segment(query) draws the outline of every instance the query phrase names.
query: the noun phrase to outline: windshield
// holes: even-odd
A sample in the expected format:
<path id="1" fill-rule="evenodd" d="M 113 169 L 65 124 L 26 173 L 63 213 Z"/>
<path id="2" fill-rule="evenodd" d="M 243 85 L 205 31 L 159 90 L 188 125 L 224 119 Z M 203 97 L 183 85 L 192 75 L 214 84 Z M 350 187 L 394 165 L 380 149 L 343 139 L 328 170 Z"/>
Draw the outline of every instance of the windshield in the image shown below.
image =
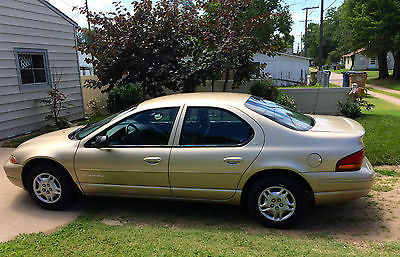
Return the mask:
<path id="1" fill-rule="evenodd" d="M 315 125 L 315 121 L 312 117 L 302 114 L 286 107 L 282 106 L 270 101 L 262 99 L 257 97 L 251 96 L 245 104 L 246 107 L 284 126 L 294 130 L 301 131 L 307 131 L 311 129 Z"/>
<path id="2" fill-rule="evenodd" d="M 115 114 L 108 117 L 103 120 L 88 124 L 74 132 L 72 133 L 74 134 L 73 137 L 79 140 L 84 138 L 96 130 L 109 122 L 114 119 L 125 114 L 126 113 L 136 108 L 137 107 L 134 107 L 127 110 Z"/>

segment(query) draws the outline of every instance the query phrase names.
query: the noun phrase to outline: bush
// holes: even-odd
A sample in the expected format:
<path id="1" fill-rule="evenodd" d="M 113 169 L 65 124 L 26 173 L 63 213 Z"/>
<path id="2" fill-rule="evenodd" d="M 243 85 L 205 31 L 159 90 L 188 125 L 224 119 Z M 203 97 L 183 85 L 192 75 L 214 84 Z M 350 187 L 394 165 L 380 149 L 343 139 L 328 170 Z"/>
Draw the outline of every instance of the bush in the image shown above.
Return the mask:
<path id="1" fill-rule="evenodd" d="M 346 102 L 339 101 L 338 103 L 339 111 L 345 116 L 352 119 L 360 117 L 362 115 L 361 108 L 365 108 L 368 111 L 372 110 L 375 106 L 374 105 L 367 102 L 364 98 L 367 94 L 367 90 L 364 88 L 353 87 L 348 93 Z"/>
<path id="2" fill-rule="evenodd" d="M 124 85 L 120 85 L 115 87 L 109 92 L 107 102 L 107 110 L 111 113 L 115 113 L 121 111 L 139 103 L 142 98 L 142 91 L 140 85 L 136 84 L 128 84 Z"/>
<path id="3" fill-rule="evenodd" d="M 267 100 L 272 101 L 276 101 L 279 95 L 279 91 L 272 81 L 268 80 L 259 80 L 255 82 L 254 82 L 250 88 L 250 94 L 256 96 L 261 97 Z"/>
<path id="4" fill-rule="evenodd" d="M 254 82 L 250 88 L 250 93 L 251 95 L 260 97 L 270 101 L 276 102 L 277 104 L 288 107 L 292 109 L 296 110 L 295 102 L 294 98 L 283 93 L 269 80 L 261 80 Z"/>
<path id="5" fill-rule="evenodd" d="M 293 97 L 286 94 L 280 92 L 278 98 L 276 99 L 276 103 L 280 105 L 285 106 L 291 109 L 295 110 L 297 109 L 295 103 L 295 101 Z"/>
<path id="6" fill-rule="evenodd" d="M 356 102 L 353 102 L 349 101 L 343 102 L 339 101 L 338 104 L 340 113 L 349 118 L 353 118 L 352 119 L 360 117 L 362 115 L 361 108 Z"/>

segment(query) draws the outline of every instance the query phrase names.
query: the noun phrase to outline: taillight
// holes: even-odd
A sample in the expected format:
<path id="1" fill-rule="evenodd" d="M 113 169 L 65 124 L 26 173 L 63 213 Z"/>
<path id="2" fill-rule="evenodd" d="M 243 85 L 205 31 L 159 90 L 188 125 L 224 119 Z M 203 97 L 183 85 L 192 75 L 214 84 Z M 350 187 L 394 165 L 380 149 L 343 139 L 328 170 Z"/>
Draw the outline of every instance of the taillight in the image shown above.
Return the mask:
<path id="1" fill-rule="evenodd" d="M 365 149 L 363 149 L 346 157 L 338 161 L 337 165 L 336 166 L 336 170 L 337 172 L 348 171 L 356 171 L 361 169 L 363 161 L 365 154 Z"/>

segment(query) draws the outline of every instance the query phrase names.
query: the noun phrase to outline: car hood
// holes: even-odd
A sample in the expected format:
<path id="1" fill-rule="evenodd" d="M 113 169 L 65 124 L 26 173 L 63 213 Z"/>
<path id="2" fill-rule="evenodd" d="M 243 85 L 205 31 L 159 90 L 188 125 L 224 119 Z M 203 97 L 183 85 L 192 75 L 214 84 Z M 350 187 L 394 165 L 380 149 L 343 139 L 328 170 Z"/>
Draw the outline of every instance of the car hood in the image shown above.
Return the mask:
<path id="1" fill-rule="evenodd" d="M 75 126 L 77 127 L 73 127 L 56 131 L 48 133 L 38 136 L 23 143 L 21 146 L 26 146 L 32 144 L 36 144 L 34 145 L 40 144 L 40 146 L 49 145 L 51 145 L 55 147 L 59 144 L 63 144 L 67 141 L 72 141 L 72 140 L 68 138 L 68 135 L 75 130 L 79 128 L 79 126 Z"/>
<path id="2" fill-rule="evenodd" d="M 363 127 L 356 121 L 348 118 L 336 116 L 313 115 L 312 117 L 315 119 L 315 126 L 309 131 L 314 132 L 323 132 L 346 133 L 352 133 L 361 135 L 361 136 L 365 134 L 365 131 Z"/>

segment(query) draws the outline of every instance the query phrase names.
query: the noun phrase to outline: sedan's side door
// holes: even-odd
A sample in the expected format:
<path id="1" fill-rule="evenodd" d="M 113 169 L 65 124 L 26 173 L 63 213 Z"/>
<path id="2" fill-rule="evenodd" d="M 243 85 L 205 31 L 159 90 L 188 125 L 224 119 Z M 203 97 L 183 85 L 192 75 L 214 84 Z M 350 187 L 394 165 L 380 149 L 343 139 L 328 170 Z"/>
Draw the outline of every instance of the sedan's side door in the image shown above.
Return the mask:
<path id="1" fill-rule="evenodd" d="M 170 190 L 168 174 L 169 159 L 172 142 L 172 132 L 176 126 L 175 121 L 179 111 L 179 107 L 168 107 L 170 108 L 152 109 L 136 113 L 118 122 L 104 130 L 78 148 L 75 159 L 75 170 L 81 186 L 84 192 L 90 194 L 140 195 L 149 196 L 171 196 Z M 96 140 L 102 137 L 107 139 L 106 145 L 102 147 L 96 146 Z"/>
<path id="2" fill-rule="evenodd" d="M 256 158 L 262 149 L 264 142 L 264 137 L 263 132 L 259 125 L 247 115 L 232 107 L 217 108 L 213 107 L 189 107 L 186 108 L 184 119 L 182 119 L 178 128 L 178 136 L 175 142 L 176 146 L 171 150 L 170 165 L 170 180 L 172 193 L 174 197 L 183 198 L 206 199 L 221 200 L 230 198 L 234 194 L 241 176 Z"/>

